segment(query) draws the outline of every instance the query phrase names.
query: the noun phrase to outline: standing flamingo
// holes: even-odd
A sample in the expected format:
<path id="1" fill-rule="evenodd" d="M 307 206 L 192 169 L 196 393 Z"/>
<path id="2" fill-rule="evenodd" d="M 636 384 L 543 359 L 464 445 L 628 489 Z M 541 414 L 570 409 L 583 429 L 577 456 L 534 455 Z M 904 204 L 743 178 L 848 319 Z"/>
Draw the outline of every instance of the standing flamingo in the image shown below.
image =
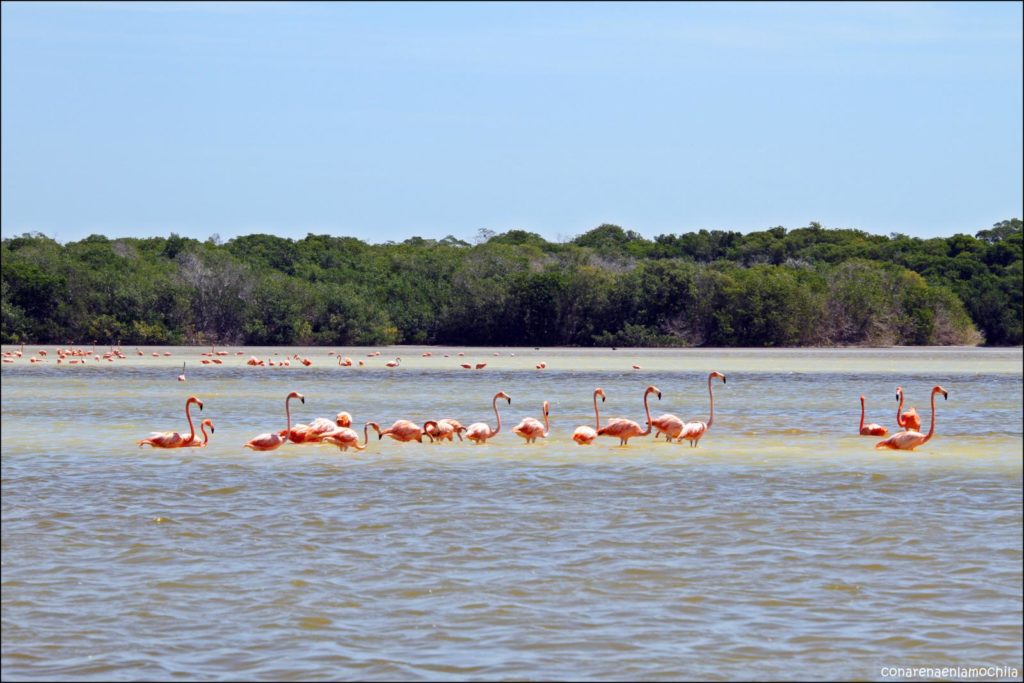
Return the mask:
<path id="1" fill-rule="evenodd" d="M 364 450 L 368 441 L 368 430 L 370 423 L 364 424 L 364 438 L 362 446 L 359 444 L 358 433 L 354 430 L 348 427 L 340 427 L 333 432 L 328 434 L 322 439 L 322 443 L 330 443 L 337 446 L 342 451 L 346 451 L 350 447 L 354 448 L 358 451 Z"/>
<path id="2" fill-rule="evenodd" d="M 497 399 L 502 398 L 507 399 L 509 406 L 511 402 L 511 397 L 501 390 L 493 396 L 492 404 L 496 417 L 497 425 L 493 431 L 487 424 L 482 422 L 474 423 L 469 426 L 465 436 L 477 445 L 484 443 L 499 433 L 501 428 L 500 415 L 497 408 Z"/>
<path id="3" fill-rule="evenodd" d="M 573 434 L 572 438 L 578 445 L 590 445 L 597 437 L 597 431 L 600 427 L 599 413 L 597 402 L 597 398 L 600 394 L 603 403 L 606 398 L 602 388 L 597 388 L 594 392 L 593 398 L 595 414 L 595 429 L 585 425 L 577 427 Z"/>
<path id="4" fill-rule="evenodd" d="M 885 436 L 889 433 L 887 428 L 876 423 L 872 423 L 865 425 L 864 421 L 865 417 L 865 398 L 863 394 L 860 396 L 861 412 L 859 432 L 861 435 L 872 436 Z"/>
<path id="5" fill-rule="evenodd" d="M 185 370 L 185 363 L 183 362 L 182 374 L 178 375 L 177 380 L 182 382 L 186 381 Z"/>
<path id="6" fill-rule="evenodd" d="M 328 434 L 336 431 L 339 426 L 346 426 L 344 425 L 338 425 L 336 421 L 332 421 L 326 418 L 316 418 L 307 427 L 302 443 L 317 443 Z"/>
<path id="7" fill-rule="evenodd" d="M 935 429 L 935 397 L 939 392 L 944 396 L 944 400 L 948 400 L 948 392 L 936 384 L 931 393 L 931 405 L 932 413 L 930 430 L 926 435 L 914 430 L 908 430 L 896 433 L 887 439 L 876 444 L 875 448 L 887 448 L 895 450 L 913 450 L 931 439 Z"/>
<path id="8" fill-rule="evenodd" d="M 526 417 L 518 424 L 512 428 L 512 432 L 525 439 L 527 444 L 535 442 L 537 438 L 542 437 L 547 438 L 549 431 L 549 401 L 544 401 L 542 410 L 544 418 L 543 424 L 538 420 L 532 417 Z"/>
<path id="9" fill-rule="evenodd" d="M 655 439 L 664 434 L 668 442 L 676 438 L 683 432 L 684 422 L 680 418 L 673 414 L 666 413 L 652 420 L 652 425 L 655 430 Z"/>
<path id="10" fill-rule="evenodd" d="M 645 431 L 641 429 L 637 422 L 622 418 L 611 419 L 604 427 L 597 430 L 598 436 L 610 436 L 619 438 L 621 447 L 628 445 L 628 439 L 638 436 L 645 436 L 651 433 L 652 425 L 648 401 L 648 397 L 651 393 L 655 393 L 660 401 L 662 395 L 661 391 L 652 385 L 647 387 L 644 393 L 643 399 L 645 410 L 647 427 Z"/>
<path id="11" fill-rule="evenodd" d="M 692 447 L 697 447 L 699 441 L 704 434 L 709 430 L 713 423 L 713 412 L 714 402 L 711 384 L 711 380 L 716 377 L 720 378 L 724 384 L 726 381 L 726 376 L 716 371 L 712 371 L 708 377 L 708 388 L 710 400 L 710 416 L 707 423 L 697 421 L 688 423 L 684 425 L 683 430 L 678 438 L 680 442 L 685 439 L 689 441 Z"/>
<path id="12" fill-rule="evenodd" d="M 176 448 L 190 445 L 195 438 L 195 432 L 190 413 L 190 407 L 193 403 L 199 406 L 200 411 L 203 409 L 203 403 L 197 396 L 190 396 L 187 400 L 185 406 L 185 410 L 190 429 L 190 433 L 187 439 L 177 432 L 152 432 L 150 436 L 137 442 L 140 447 L 147 444 L 155 448 Z"/>
<path id="13" fill-rule="evenodd" d="M 907 430 L 920 431 L 921 423 L 920 417 L 916 409 L 912 407 L 901 414 L 904 399 L 902 387 L 898 386 L 896 390 L 896 395 L 898 400 L 897 417 L 897 425 Z"/>
<path id="14" fill-rule="evenodd" d="M 435 442 L 440 442 L 446 440 L 453 442 L 456 435 L 462 442 L 462 432 L 465 432 L 467 428 L 463 426 L 456 420 L 446 418 L 435 421 L 429 421 L 424 424 L 424 432 L 433 438 Z"/>
<path id="15" fill-rule="evenodd" d="M 187 447 L 206 447 L 209 440 L 209 435 L 206 430 L 207 425 L 210 429 L 210 433 L 214 433 L 214 426 L 211 419 L 204 419 L 201 423 L 201 431 L 203 435 L 202 441 L 198 436 L 194 436 L 191 442 L 184 444 Z"/>
<path id="16" fill-rule="evenodd" d="M 400 365 L 401 359 L 400 357 L 396 357 L 393 361 L 390 361 L 386 363 L 386 367 L 392 368 L 397 367 Z"/>
<path id="17" fill-rule="evenodd" d="M 381 439 L 385 436 L 388 436 L 399 442 L 405 442 L 416 441 L 421 443 L 424 430 L 417 424 L 405 419 L 401 419 L 394 422 L 392 426 L 386 429 L 382 430 L 377 422 L 372 422 L 366 423 L 378 433 L 378 438 Z M 433 442 L 433 438 L 428 434 L 428 438 Z"/>
<path id="18" fill-rule="evenodd" d="M 255 451 L 268 451 L 277 449 L 288 440 L 287 435 L 291 432 L 290 411 L 289 402 L 291 398 L 299 398 L 304 404 L 304 396 L 295 391 L 291 391 L 288 395 L 285 402 L 286 408 L 286 416 L 287 424 L 286 429 L 281 432 L 264 433 L 259 435 L 243 445 L 243 448 L 249 448 Z"/>

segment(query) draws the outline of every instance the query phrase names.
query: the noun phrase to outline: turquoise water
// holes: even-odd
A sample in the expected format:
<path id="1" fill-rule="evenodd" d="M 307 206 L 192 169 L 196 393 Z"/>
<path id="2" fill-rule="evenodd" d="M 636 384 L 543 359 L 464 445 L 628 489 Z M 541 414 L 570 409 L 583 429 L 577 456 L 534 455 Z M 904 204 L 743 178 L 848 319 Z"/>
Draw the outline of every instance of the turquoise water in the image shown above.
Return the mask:
<path id="1" fill-rule="evenodd" d="M 52 347 L 26 347 L 26 357 L 2 366 L 3 679 L 477 679 L 880 678 L 883 666 L 982 666 L 1022 667 L 1022 349 L 714 350 L 633 350 L 385 348 L 337 350 L 366 366 L 343 368 L 323 349 L 228 349 L 221 366 L 202 366 L 204 348 L 173 348 L 157 358 L 126 348 L 127 359 L 58 367 Z M 291 405 L 297 422 L 349 411 L 357 423 L 446 418 L 494 423 L 490 397 L 502 389 L 514 398 L 502 411 L 502 432 L 485 446 L 371 441 L 363 453 L 292 444 L 264 454 L 241 449 L 248 438 L 284 427 L 284 396 L 293 389 L 307 398 Z M 601 415 L 644 421 L 642 393 L 649 384 L 663 391 L 651 412 L 708 420 L 707 373 L 714 368 L 729 378 L 715 385 L 715 422 L 697 449 L 637 436 L 625 449 L 609 438 L 583 448 L 569 440 L 575 426 L 594 423 L 591 392 L 600 385 L 609 396 Z M 929 427 L 928 391 L 940 383 L 950 394 L 938 403 L 936 437 L 913 453 L 874 450 L 875 438 L 858 436 L 859 395 L 867 397 L 867 420 L 894 428 L 897 383 Z M 189 394 L 199 395 L 216 430 L 207 449 L 155 451 L 134 445 L 152 430 L 187 430 L 182 407 Z M 543 400 L 551 401 L 551 434 L 527 446 L 509 428 L 523 416 L 539 417 Z M 248 368 L 247 357 L 309 357 L 312 366 Z M 49 350 L 45 365 L 24 361 L 37 348 Z M 487 362 L 483 370 L 463 370 L 461 362 Z M 187 382 L 175 381 L 185 360 Z"/>

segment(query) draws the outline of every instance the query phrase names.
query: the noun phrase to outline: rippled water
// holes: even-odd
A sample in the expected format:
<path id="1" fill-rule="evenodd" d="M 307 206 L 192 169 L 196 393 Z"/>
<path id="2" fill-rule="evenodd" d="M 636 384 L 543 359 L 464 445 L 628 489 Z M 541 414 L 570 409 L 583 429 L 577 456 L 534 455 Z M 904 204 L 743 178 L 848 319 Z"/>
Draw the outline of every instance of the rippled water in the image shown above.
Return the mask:
<path id="1" fill-rule="evenodd" d="M 468 349 L 462 359 L 451 349 L 390 348 L 371 360 L 364 349 L 341 350 L 367 367 L 340 368 L 324 349 L 232 349 L 221 367 L 199 365 L 201 348 L 174 348 L 172 357 L 130 356 L 125 360 L 57 367 L 51 351 L 47 364 L 2 366 L 2 670 L 4 679 L 480 679 L 879 678 L 888 666 L 997 666 L 1022 667 L 1022 349 L 912 349 L 804 351 Z M 490 398 L 500 389 L 512 395 L 499 436 L 485 446 L 371 441 L 367 451 L 342 453 L 332 446 L 290 446 L 263 454 L 241 449 L 246 439 L 284 426 L 283 398 L 292 389 L 305 394 L 305 406 L 293 401 L 294 417 L 303 423 L 347 409 L 358 422 L 448 417 L 493 423 Z M 716 421 L 697 449 L 638 437 L 621 449 L 613 439 L 582 448 L 568 439 L 576 426 L 593 423 L 591 392 L 599 385 L 609 394 L 601 415 L 643 421 L 641 394 L 649 383 L 663 390 L 651 411 L 707 420 L 707 371 L 725 372 L 727 385 L 716 384 Z M 939 383 L 950 392 L 939 404 L 936 437 L 915 452 L 875 451 L 875 438 L 857 436 L 860 393 L 867 395 L 867 420 L 893 427 L 897 383 L 929 424 L 928 390 Z M 182 408 L 188 394 L 200 395 L 217 430 L 206 450 L 151 451 L 133 443 L 153 430 L 186 430 Z M 552 431 L 547 440 L 528 447 L 508 429 L 524 415 L 539 417 L 543 400 L 551 401 Z M 313 366 L 249 368 L 244 357 L 276 358 L 308 355 Z M 457 367 L 466 361 L 489 363 L 480 372 Z M 382 367 L 395 354 L 404 359 L 397 370 Z M 187 359 L 186 384 L 174 379 Z"/>

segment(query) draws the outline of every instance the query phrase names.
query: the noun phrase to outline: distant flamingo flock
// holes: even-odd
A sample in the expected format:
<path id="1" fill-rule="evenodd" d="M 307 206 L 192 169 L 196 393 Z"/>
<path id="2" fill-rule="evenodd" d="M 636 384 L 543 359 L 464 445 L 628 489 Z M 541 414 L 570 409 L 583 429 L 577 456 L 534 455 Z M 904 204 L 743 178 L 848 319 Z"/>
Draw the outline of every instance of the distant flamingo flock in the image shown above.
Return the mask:
<path id="1" fill-rule="evenodd" d="M 498 403 L 501 398 L 511 405 L 511 397 L 501 390 L 492 397 L 495 427 L 481 421 L 465 426 L 455 418 L 428 420 L 421 424 L 405 419 L 395 421 L 390 427 L 382 428 L 378 422 L 368 421 L 363 424 L 362 444 L 348 412 L 339 412 L 334 419 L 318 418 L 308 424 L 292 424 L 290 402 L 295 397 L 305 404 L 305 396 L 294 390 L 285 397 L 286 429 L 259 434 L 242 446 L 257 451 L 272 451 L 286 444 L 331 444 L 344 451 L 350 448 L 361 451 L 367 447 L 370 429 L 376 432 L 379 440 L 386 436 L 401 442 L 423 442 L 424 436 L 431 443 L 468 439 L 478 446 L 499 435 L 502 426 Z M 620 447 L 628 446 L 629 439 L 651 435 L 696 447 L 714 423 L 714 397 L 712 381 L 718 378 L 725 385 L 726 376 L 714 370 L 707 377 L 710 410 L 708 420 L 686 422 L 669 412 L 652 419 L 649 404 L 650 394 L 662 399 L 661 389 L 647 385 L 642 397 L 645 415 L 643 428 L 637 421 L 625 418 L 610 418 L 602 426 L 597 399 L 606 402 L 607 396 L 601 387 L 593 391 L 594 426 L 582 425 L 576 428 L 571 437 L 577 445 L 591 445 L 600 437 L 618 439 Z M 912 450 L 928 442 L 935 435 L 935 397 L 939 394 L 948 400 L 948 392 L 939 385 L 931 390 L 931 424 L 927 434 L 921 432 L 921 419 L 915 407 L 903 410 L 905 399 L 902 387 L 896 387 L 896 423 L 902 430 L 889 436 L 889 430 L 883 425 L 865 422 L 865 396 L 860 396 L 861 408 L 859 434 L 864 436 L 889 437 L 874 444 L 877 449 Z M 171 431 L 155 432 L 137 441 L 137 445 L 163 449 L 206 447 L 214 430 L 212 420 L 204 419 L 199 426 L 203 437 L 196 435 L 190 409 L 194 405 L 203 410 L 203 401 L 191 395 L 184 404 L 189 435 Z M 128 357 L 118 346 L 100 354 L 93 345 L 91 349 L 72 347 L 56 348 L 57 364 L 85 364 L 88 360 L 112 362 Z M 510 430 L 528 445 L 550 435 L 550 402 L 543 401 L 540 418 L 525 417 Z M 244 362 L 246 366 L 265 367 L 312 366 L 311 359 L 294 354 L 290 357 L 262 359 L 252 356 Z M 229 352 L 213 347 L 202 355 L 201 364 L 221 365 Z M 367 367 L 364 360 L 357 361 L 332 351 L 327 356 L 336 356 L 339 367 Z M 23 343 L 18 350 L 2 353 L 2 363 L 14 363 L 23 358 L 25 353 Z M 48 351 L 41 349 L 27 358 L 31 364 L 48 363 Z M 457 363 L 461 368 L 481 370 L 487 367 L 487 363 Z M 383 363 L 387 369 L 401 368 L 401 357 Z M 153 351 L 151 357 L 168 357 L 173 353 Z M 184 362 L 177 381 L 187 381 Z M 366 353 L 368 359 L 378 358 L 381 351 Z M 548 368 L 547 361 L 535 364 L 537 370 Z M 147 355 L 136 346 L 136 356 Z M 429 351 L 422 354 L 425 359 L 434 355 Z M 638 371 L 641 366 L 633 364 L 631 368 Z"/>

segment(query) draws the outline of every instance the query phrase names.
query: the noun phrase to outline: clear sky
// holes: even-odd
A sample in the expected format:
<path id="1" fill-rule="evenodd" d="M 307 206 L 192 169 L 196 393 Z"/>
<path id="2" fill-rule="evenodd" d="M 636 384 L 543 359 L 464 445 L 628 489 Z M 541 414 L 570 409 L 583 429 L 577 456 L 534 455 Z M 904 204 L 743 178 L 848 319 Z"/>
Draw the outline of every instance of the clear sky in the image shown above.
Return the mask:
<path id="1" fill-rule="evenodd" d="M 39 231 L 66 243 L 98 232 L 110 237 L 178 234 L 201 238 L 265 232 L 299 238 L 309 232 L 350 235 L 372 242 L 452 235 L 471 241 L 479 229 L 524 229 L 561 241 L 608 221 L 651 237 L 706 228 L 748 231 L 820 221 L 823 225 L 927 237 L 971 233 L 1022 213 L 1022 3 L 437 3 L 2 3 L 2 234 Z"/>

